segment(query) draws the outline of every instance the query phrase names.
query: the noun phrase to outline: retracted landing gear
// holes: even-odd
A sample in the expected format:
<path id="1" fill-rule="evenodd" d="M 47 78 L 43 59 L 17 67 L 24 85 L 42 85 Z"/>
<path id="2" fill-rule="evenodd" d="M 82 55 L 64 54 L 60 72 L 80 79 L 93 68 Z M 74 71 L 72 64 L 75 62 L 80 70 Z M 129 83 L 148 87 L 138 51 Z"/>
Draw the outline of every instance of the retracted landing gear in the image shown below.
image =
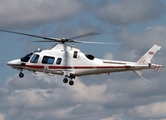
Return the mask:
<path id="1" fill-rule="evenodd" d="M 24 73 L 20 72 L 19 75 L 20 78 L 23 78 L 24 77 Z"/>
<path id="2" fill-rule="evenodd" d="M 68 82 L 68 78 L 70 78 L 69 85 L 72 85 L 70 86 L 74 85 L 74 81 L 71 79 L 75 78 L 70 76 L 65 76 L 65 78 L 63 80 L 64 83 L 67 83 Z"/>

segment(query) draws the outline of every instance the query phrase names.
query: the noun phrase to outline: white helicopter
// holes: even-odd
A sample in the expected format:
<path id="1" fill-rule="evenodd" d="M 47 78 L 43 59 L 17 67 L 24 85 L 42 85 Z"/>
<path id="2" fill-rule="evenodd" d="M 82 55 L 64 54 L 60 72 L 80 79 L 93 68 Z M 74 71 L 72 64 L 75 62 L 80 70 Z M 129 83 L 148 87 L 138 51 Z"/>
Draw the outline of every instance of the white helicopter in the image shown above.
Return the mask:
<path id="1" fill-rule="evenodd" d="M 38 49 L 38 50 L 30 53 L 20 59 L 18 59 L 7 62 L 7 65 L 11 66 L 11 67 L 20 71 L 19 76 L 21 78 L 25 77 L 24 76 L 23 70 L 27 70 L 31 71 L 35 73 L 37 72 L 41 72 L 45 73 L 49 75 L 55 75 L 55 74 L 64 76 L 63 82 L 66 83 L 69 81 L 69 85 L 73 85 L 74 83 L 73 79 L 80 76 L 92 75 L 96 74 L 96 75 L 100 74 L 105 73 L 109 74 L 113 72 L 132 71 L 133 71 L 144 80 L 151 83 L 154 83 L 147 80 L 143 77 L 142 78 L 141 70 L 146 69 L 154 69 L 157 71 L 161 71 L 161 69 L 165 66 L 151 63 L 151 60 L 157 51 L 160 50 L 161 46 L 155 44 L 152 48 L 147 51 L 137 62 L 119 61 L 102 59 L 96 58 L 93 55 L 89 54 L 84 54 L 84 53 L 80 51 L 80 49 L 72 45 L 66 44 L 69 43 L 84 43 L 105 44 L 115 44 L 113 43 L 94 42 L 80 41 L 75 40 L 73 39 L 89 36 L 99 34 L 97 33 L 90 33 L 75 37 L 69 39 L 61 38 L 63 39 L 56 38 L 46 37 L 29 34 L 4 30 L 0 30 L 0 31 L 5 32 L 17 34 L 45 39 L 44 41 L 36 41 L 39 42 L 57 42 L 59 43 L 55 45 L 49 49 L 43 50 Z"/>

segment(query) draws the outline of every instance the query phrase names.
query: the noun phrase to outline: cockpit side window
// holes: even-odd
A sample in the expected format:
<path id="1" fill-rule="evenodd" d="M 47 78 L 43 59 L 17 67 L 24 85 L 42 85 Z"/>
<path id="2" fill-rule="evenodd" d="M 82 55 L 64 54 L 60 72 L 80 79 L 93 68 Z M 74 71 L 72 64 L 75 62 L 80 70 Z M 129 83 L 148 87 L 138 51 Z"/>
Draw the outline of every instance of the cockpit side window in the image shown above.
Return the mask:
<path id="1" fill-rule="evenodd" d="M 37 63 L 39 58 L 39 55 L 35 54 L 30 61 L 32 63 Z"/>
<path id="2" fill-rule="evenodd" d="M 86 57 L 90 60 L 94 60 L 95 57 L 94 56 L 89 54 L 85 54 Z"/>
<path id="3" fill-rule="evenodd" d="M 60 65 L 61 64 L 62 58 L 58 58 L 56 62 L 57 65 Z"/>
<path id="4" fill-rule="evenodd" d="M 44 56 L 42 60 L 42 63 L 45 64 L 53 64 L 55 59 L 54 57 L 46 56 Z"/>
<path id="5" fill-rule="evenodd" d="M 24 62 L 28 62 L 31 57 L 33 54 L 34 53 L 29 53 L 29 54 L 21 58 L 21 61 Z"/>
<path id="6" fill-rule="evenodd" d="M 73 56 L 73 58 L 77 58 L 78 54 L 78 51 L 74 51 Z"/>

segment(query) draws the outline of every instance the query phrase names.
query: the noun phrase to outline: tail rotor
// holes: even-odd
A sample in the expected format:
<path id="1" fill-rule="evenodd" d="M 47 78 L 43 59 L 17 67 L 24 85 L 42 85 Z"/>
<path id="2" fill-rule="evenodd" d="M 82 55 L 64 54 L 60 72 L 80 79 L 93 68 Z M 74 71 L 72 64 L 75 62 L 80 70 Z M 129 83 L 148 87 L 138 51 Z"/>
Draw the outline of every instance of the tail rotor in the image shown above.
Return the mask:
<path id="1" fill-rule="evenodd" d="M 152 68 L 156 71 L 154 72 L 160 73 L 162 70 L 164 66 L 163 65 L 153 64 L 152 63 Z"/>

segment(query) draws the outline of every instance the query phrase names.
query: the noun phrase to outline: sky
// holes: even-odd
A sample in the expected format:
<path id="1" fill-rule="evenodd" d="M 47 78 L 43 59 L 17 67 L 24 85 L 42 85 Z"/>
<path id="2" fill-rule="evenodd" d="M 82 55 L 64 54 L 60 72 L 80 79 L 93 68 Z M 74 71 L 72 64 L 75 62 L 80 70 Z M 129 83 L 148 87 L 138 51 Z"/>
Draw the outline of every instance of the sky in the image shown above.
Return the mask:
<path id="1" fill-rule="evenodd" d="M 166 92 L 165 67 L 159 74 L 152 70 L 143 71 L 143 76 L 147 79 L 157 83 L 155 84 L 150 84 L 144 81 L 133 72 L 113 73 L 109 75 L 105 74 L 80 77 L 76 78 L 74 86 L 70 86 L 62 82 L 63 76 L 48 76 L 41 73 L 35 75 L 29 71 L 24 71 L 25 77 L 21 79 L 18 76 L 19 71 L 13 69 L 6 65 L 8 61 L 19 58 L 38 48 L 46 49 L 52 46 L 52 43 L 35 43 L 30 41 L 39 40 L 40 39 L 7 33 L 0 32 L 0 56 L 1 54 L 0 67 L 1 76 L 0 83 L 0 120 L 75 120 L 148 120 L 166 120 Z M 125 44 L 120 46 L 110 45 L 74 44 L 78 47 L 84 52 L 92 54 L 97 57 L 116 60 L 131 61 L 136 61 L 150 48 L 155 44 L 161 45 L 162 48 L 155 56 L 152 61 L 154 63 L 165 65 L 166 51 L 166 1 L 162 0 L 87 0 L 0 0 L 0 29 L 3 29 L 27 33 L 49 37 L 70 38 L 90 32 L 98 32 L 102 34 L 79 39 L 77 40 L 83 40 L 103 42 L 115 42 Z"/>

